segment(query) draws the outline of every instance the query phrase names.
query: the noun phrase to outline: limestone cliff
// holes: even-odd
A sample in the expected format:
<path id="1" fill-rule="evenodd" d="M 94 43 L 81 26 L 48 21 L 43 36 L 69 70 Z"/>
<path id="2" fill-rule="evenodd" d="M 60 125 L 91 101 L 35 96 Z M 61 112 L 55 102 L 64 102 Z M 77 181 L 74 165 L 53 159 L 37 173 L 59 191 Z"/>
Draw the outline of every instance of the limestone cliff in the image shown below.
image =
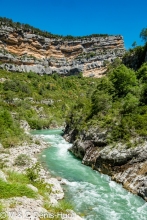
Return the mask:
<path id="1" fill-rule="evenodd" d="M 29 28 L 27 31 L 22 28 L 18 28 L 14 27 L 1 23 L 0 26 L 0 68 L 5 69 L 9 71 L 26 72 L 35 72 L 39 74 L 49 74 L 56 73 L 64 75 L 74 75 L 83 72 L 83 76 L 91 76 L 100 77 L 106 70 L 106 63 L 111 62 L 116 58 L 121 58 L 124 53 L 124 44 L 122 36 L 119 35 L 115 36 L 108 36 L 88 37 L 76 38 L 72 40 L 61 37 L 55 38 L 48 38 L 40 35 L 34 34 Z"/>

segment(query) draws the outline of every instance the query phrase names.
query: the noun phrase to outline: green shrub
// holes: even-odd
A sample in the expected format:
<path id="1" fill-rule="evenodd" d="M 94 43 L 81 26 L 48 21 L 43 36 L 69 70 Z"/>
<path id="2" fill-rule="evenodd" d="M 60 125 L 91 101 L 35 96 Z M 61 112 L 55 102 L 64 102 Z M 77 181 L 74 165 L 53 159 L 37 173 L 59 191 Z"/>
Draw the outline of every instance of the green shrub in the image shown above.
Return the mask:
<path id="1" fill-rule="evenodd" d="M 131 49 L 125 53 L 124 57 L 123 57 L 122 61 L 126 66 L 135 70 L 135 71 L 139 69 L 144 62 L 145 61 L 145 57 L 147 49 L 147 43 L 143 46 L 138 46 L 132 49 Z"/>
<path id="2" fill-rule="evenodd" d="M 31 167 L 32 168 L 27 168 L 26 171 L 26 175 L 30 181 L 34 182 L 35 181 L 39 178 L 39 175 L 40 167 L 39 163 L 36 163 L 36 164 Z"/>
<path id="3" fill-rule="evenodd" d="M 142 83 L 147 83 L 147 62 L 143 64 L 137 72 L 136 75 L 137 73 L 137 77 L 140 81 L 141 80 Z"/>
<path id="4" fill-rule="evenodd" d="M 4 108 L 1 107 L 0 110 L 0 136 L 1 142 L 4 147 L 12 147 L 18 144 L 21 138 L 22 133 L 21 133 L 22 131 L 19 126 L 17 122 L 13 119 L 9 111 Z"/>
<path id="5" fill-rule="evenodd" d="M 4 81 L 3 85 L 3 89 L 6 91 L 11 90 L 9 91 L 18 92 L 22 91 L 24 93 L 30 94 L 30 90 L 28 86 L 29 85 L 23 84 L 25 83 L 21 82 L 18 80 L 12 81 L 14 80 L 8 80 Z"/>
<path id="6" fill-rule="evenodd" d="M 123 108 L 122 113 L 127 114 L 134 112 L 135 112 L 136 109 L 139 104 L 139 99 L 135 96 L 130 93 L 128 93 L 124 99 L 122 101 L 122 106 Z"/>
<path id="7" fill-rule="evenodd" d="M 116 94 L 118 97 L 122 97 L 126 96 L 128 92 L 131 92 L 132 87 L 137 85 L 137 81 L 135 72 L 130 69 L 128 69 L 125 65 L 121 65 L 115 69 L 110 73 L 109 77 L 111 82 L 112 82 L 115 89 Z"/>
<path id="8" fill-rule="evenodd" d="M 92 96 L 92 115 L 97 114 L 99 112 L 105 113 L 109 110 L 107 109 L 110 109 L 112 105 L 112 97 L 106 93 L 101 92 L 99 91 L 95 91 Z"/>
<path id="9" fill-rule="evenodd" d="M 30 161 L 30 157 L 25 154 L 22 154 L 18 155 L 18 156 L 15 160 L 15 165 L 22 166 L 29 165 Z"/>

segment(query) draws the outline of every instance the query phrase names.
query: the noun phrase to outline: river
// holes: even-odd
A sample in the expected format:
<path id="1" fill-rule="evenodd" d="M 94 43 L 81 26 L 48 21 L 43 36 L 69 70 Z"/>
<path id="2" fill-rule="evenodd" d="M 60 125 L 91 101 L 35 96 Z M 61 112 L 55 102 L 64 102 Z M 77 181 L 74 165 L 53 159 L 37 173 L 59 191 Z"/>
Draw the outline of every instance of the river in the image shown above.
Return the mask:
<path id="1" fill-rule="evenodd" d="M 101 174 L 93 170 L 89 167 L 82 164 L 81 165 L 81 161 L 74 157 L 67 149 L 72 145 L 65 141 L 61 135 L 62 134 L 61 130 L 47 130 L 35 131 L 31 132 L 35 135 L 38 135 L 51 144 L 51 146 L 43 151 L 47 158 L 42 158 L 50 172 L 51 172 L 53 176 L 59 176 L 65 179 L 66 185 L 64 186 L 65 192 L 65 200 L 72 204 L 76 213 L 82 215 L 84 219 L 89 220 L 147 220 L 147 203 L 143 199 L 138 196 L 134 195 L 126 190 L 120 185 L 111 180 L 109 176 Z"/>

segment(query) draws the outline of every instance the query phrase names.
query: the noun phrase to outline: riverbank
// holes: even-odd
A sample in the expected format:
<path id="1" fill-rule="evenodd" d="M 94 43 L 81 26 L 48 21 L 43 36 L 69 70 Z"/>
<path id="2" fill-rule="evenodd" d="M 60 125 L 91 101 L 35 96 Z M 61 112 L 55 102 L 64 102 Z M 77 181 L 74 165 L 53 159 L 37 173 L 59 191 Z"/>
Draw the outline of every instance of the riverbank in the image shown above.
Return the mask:
<path id="1" fill-rule="evenodd" d="M 42 159 L 46 166 L 53 176 L 60 176 L 63 180 L 65 184 L 63 186 L 65 194 L 65 198 L 68 203 L 73 205 L 75 212 L 79 213 L 83 216 L 85 220 L 103 220 L 101 219 L 109 220 L 110 216 L 112 220 L 124 219 L 125 220 L 130 220 L 130 215 L 133 220 L 146 220 L 147 212 L 147 204 L 143 199 L 138 196 L 134 195 L 123 188 L 121 184 L 116 183 L 107 175 L 103 175 L 96 171 L 91 169 L 91 167 L 83 165 L 80 160 L 73 155 L 68 150 L 72 145 L 62 137 L 61 131 L 54 129 L 56 130 L 46 130 L 36 131 L 35 133 L 40 136 L 49 143 L 51 143 L 52 146 L 44 150 L 43 154 L 47 156 L 42 158 Z"/>
<path id="2" fill-rule="evenodd" d="M 100 172 L 111 176 L 112 180 L 122 184 L 124 188 L 135 194 L 139 195 L 147 202 L 147 142 L 145 141 L 139 143 L 139 140 L 137 145 L 133 147 L 132 146 L 128 147 L 127 144 L 118 143 L 114 145 L 108 145 L 106 142 L 106 132 L 100 132 L 98 128 L 91 128 L 87 131 L 82 131 L 76 138 L 76 131 L 69 128 L 65 130 L 64 137 L 67 141 L 74 143 L 70 149 L 70 150 L 76 157 L 81 159 L 83 164 L 90 166 L 94 169 Z"/>
<path id="3" fill-rule="evenodd" d="M 19 187 L 19 182 L 26 188 L 31 190 L 33 199 L 30 195 L 24 195 L 19 197 L 15 196 L 8 198 L 1 198 L 0 202 L 2 205 L 2 213 L 0 219 L 7 219 L 6 218 L 13 220 L 25 220 L 26 218 L 38 220 L 42 217 L 43 220 L 46 217 L 54 219 L 65 219 L 65 215 L 67 219 L 74 220 L 83 219 L 78 216 L 71 210 L 66 210 L 65 204 L 60 204 L 64 197 L 64 192 L 60 184 L 61 180 L 52 177 L 48 171 L 44 169 L 42 165 L 38 164 L 38 155 L 46 148 L 50 145 L 44 141 L 38 136 L 30 135 L 30 141 L 22 144 L 18 146 L 7 149 L 4 149 L 1 145 L 0 152 L 1 152 L 0 157 L 1 163 L 0 178 L 6 185 L 10 185 L 15 184 Z M 23 127 L 25 131 L 28 135 L 28 125 L 23 123 Z M 37 179 L 30 179 L 36 174 Z M 59 213 L 63 215 L 58 216 Z M 23 177 L 25 182 L 23 183 Z M 22 178 L 22 184 L 21 182 L 21 177 Z M 69 209 L 69 207 L 66 208 Z"/>

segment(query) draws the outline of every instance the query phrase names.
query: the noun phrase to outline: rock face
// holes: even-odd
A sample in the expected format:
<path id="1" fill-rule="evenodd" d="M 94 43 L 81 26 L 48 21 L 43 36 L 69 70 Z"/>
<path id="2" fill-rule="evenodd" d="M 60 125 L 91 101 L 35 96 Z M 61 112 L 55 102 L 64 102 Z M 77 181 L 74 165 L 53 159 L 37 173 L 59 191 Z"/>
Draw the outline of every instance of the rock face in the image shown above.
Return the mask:
<path id="1" fill-rule="evenodd" d="M 57 73 L 63 75 L 74 75 L 78 74 L 82 71 L 84 76 L 91 76 L 100 77 L 106 70 L 106 63 L 111 62 L 116 58 L 121 58 L 125 52 L 123 39 L 121 35 L 113 36 L 103 36 L 97 37 L 77 38 L 74 40 L 66 40 L 62 38 L 46 38 L 42 36 L 34 34 L 30 31 L 27 32 L 22 29 L 13 28 L 2 24 L 0 26 L 0 68 L 5 69 L 9 71 L 24 72 L 29 72 L 31 71 L 40 74 L 50 74 Z"/>
<path id="2" fill-rule="evenodd" d="M 73 146 L 69 150 L 76 156 L 82 159 L 82 163 L 90 166 L 94 169 L 98 170 L 100 172 L 110 175 L 112 179 L 118 182 L 123 184 L 124 188 L 125 188 L 132 192 L 141 196 L 147 201 L 147 140 L 143 144 L 139 144 L 135 147 L 130 147 L 129 149 L 126 145 L 119 143 L 114 146 L 108 145 L 106 141 L 107 131 L 101 131 L 97 128 L 91 128 L 85 132 L 83 131 L 81 135 L 78 135 L 78 140 L 74 134 L 74 130 L 70 131 L 69 127 L 67 130 L 66 128 L 64 136 L 67 140 L 71 140 L 73 142 Z"/>

